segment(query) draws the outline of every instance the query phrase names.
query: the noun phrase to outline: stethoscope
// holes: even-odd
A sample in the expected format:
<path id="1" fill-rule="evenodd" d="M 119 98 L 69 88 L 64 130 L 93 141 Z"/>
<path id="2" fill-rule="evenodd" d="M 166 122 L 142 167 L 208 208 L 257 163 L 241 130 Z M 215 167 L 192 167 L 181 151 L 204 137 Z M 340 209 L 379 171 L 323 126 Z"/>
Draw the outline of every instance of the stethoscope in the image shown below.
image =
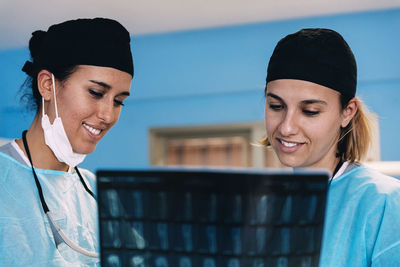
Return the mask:
<path id="1" fill-rule="evenodd" d="M 90 257 L 96 258 L 100 255 L 96 252 L 92 252 L 80 247 L 67 237 L 61 229 L 55 222 L 52 217 L 49 209 L 45 200 L 40 183 L 34 168 L 26 137 L 27 129 L 22 134 L 22 136 L 24 147 L 31 165 L 32 170 L 36 186 L 38 190 L 40 200 L 43 210 L 49 221 L 56 245 L 57 249 L 61 243 L 65 243 L 67 245 L 72 249 L 77 252 Z M 77 167 L 74 168 L 78 175 L 83 186 L 88 193 L 95 199 L 96 199 L 94 194 L 88 187 L 79 171 Z"/>

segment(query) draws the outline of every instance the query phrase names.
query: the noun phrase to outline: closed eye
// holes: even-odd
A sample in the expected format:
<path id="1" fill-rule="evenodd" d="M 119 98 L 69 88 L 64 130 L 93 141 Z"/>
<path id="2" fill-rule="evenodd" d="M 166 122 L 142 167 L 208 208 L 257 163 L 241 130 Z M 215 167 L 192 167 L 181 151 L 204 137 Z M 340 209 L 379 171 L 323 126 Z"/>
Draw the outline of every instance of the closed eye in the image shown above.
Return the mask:
<path id="1" fill-rule="evenodd" d="M 92 89 L 89 89 L 89 93 L 94 97 L 96 98 L 100 98 L 103 97 L 104 94 L 101 92 L 96 91 Z"/>
<path id="2" fill-rule="evenodd" d="M 93 89 L 89 89 L 89 93 L 95 98 L 97 99 L 101 99 L 104 95 L 104 93 L 103 92 L 99 92 Z M 117 107 L 124 106 L 124 104 L 122 100 L 114 99 L 114 106 Z"/>
<path id="3" fill-rule="evenodd" d="M 114 105 L 117 106 L 124 106 L 124 103 L 122 101 L 115 99 L 114 100 Z"/>
<path id="4" fill-rule="evenodd" d="M 278 111 L 284 108 L 284 106 L 279 104 L 269 104 L 269 108 L 273 110 Z"/>
<path id="5" fill-rule="evenodd" d="M 318 111 L 304 110 L 303 109 L 303 113 L 308 116 L 314 116 L 319 114 L 321 112 Z"/>

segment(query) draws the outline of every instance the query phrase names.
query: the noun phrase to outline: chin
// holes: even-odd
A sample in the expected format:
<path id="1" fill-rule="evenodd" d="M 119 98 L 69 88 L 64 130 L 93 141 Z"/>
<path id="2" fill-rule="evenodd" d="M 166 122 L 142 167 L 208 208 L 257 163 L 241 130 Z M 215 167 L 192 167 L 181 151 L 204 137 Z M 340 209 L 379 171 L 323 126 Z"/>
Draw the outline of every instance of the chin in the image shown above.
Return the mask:
<path id="1" fill-rule="evenodd" d="M 278 155 L 279 161 L 284 165 L 287 167 L 296 168 L 301 167 L 302 164 L 295 158 L 282 157 Z"/>
<path id="2" fill-rule="evenodd" d="M 92 145 L 88 146 L 80 147 L 76 149 L 74 147 L 73 151 L 76 153 L 83 154 L 90 154 L 95 150 L 96 146 L 97 145 Z"/>

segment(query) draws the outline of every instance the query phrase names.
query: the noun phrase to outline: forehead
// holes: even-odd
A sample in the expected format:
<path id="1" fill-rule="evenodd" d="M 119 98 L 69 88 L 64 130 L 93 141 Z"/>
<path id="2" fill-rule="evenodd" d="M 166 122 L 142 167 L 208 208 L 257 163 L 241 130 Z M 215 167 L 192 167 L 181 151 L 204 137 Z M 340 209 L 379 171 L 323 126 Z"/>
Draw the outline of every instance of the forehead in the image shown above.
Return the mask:
<path id="1" fill-rule="evenodd" d="M 93 80 L 104 83 L 108 85 L 112 88 L 115 88 L 119 90 L 129 90 L 132 77 L 131 75 L 127 73 L 114 68 L 88 65 L 78 65 L 73 74 L 67 79 L 71 82 L 87 82 Z"/>
<path id="2" fill-rule="evenodd" d="M 340 93 L 336 91 L 325 86 L 320 85 L 312 82 L 302 80 L 288 79 L 282 79 L 278 80 L 275 80 L 268 83 L 266 88 L 266 92 L 267 96 L 270 93 L 274 95 L 279 96 L 282 100 L 293 101 L 301 101 L 313 99 L 322 100 L 328 103 L 337 103 L 339 99 Z"/>

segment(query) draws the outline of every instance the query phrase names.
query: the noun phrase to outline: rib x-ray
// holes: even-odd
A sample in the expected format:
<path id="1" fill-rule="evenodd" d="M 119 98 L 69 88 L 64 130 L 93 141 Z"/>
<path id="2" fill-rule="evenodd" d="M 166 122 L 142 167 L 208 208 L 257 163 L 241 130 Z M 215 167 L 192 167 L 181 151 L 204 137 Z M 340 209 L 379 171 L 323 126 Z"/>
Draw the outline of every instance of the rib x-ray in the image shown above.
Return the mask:
<path id="1" fill-rule="evenodd" d="M 309 267 L 318 267 L 325 207 L 327 182 L 329 175 L 318 173 L 283 174 L 227 172 L 171 172 L 167 171 L 153 172 L 128 171 L 124 172 L 101 172 L 98 180 L 102 266 L 167 267 L 286 267 L 294 266 Z"/>

